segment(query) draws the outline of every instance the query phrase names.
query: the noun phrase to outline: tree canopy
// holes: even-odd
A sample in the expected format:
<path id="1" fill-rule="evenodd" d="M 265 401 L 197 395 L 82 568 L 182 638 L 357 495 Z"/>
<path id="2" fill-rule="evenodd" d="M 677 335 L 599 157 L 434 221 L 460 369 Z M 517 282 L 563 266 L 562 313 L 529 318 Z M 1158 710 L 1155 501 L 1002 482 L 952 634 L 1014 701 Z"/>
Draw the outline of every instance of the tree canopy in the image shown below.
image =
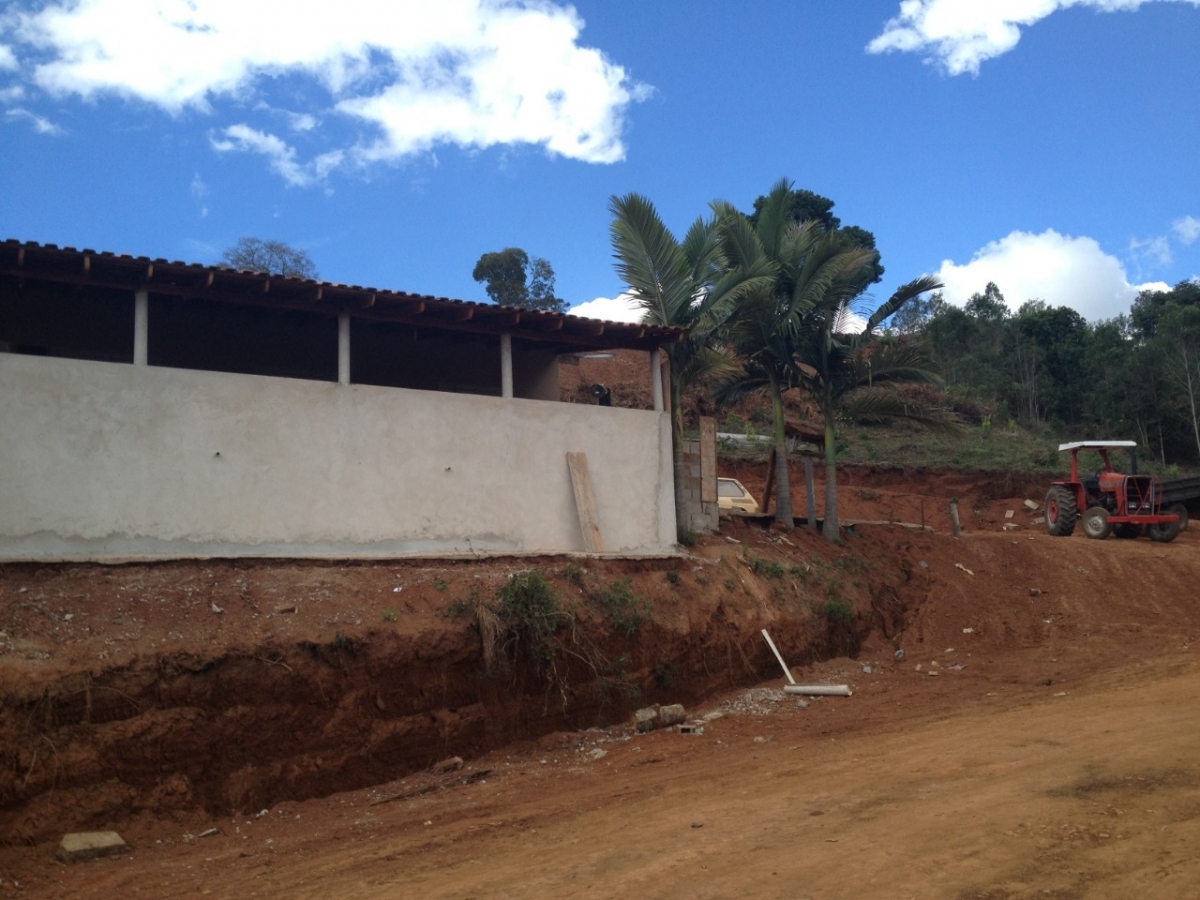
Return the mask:
<path id="1" fill-rule="evenodd" d="M 881 280 L 885 270 L 880 261 L 874 234 L 858 226 L 842 226 L 840 218 L 832 213 L 835 201 L 808 190 L 792 188 L 787 204 L 786 217 L 796 225 L 809 221 L 818 222 L 824 230 L 839 235 L 845 248 L 862 247 L 874 252 L 872 264 L 866 274 L 862 289 Z M 757 227 L 760 217 L 770 195 L 758 197 L 753 204 L 753 211 L 748 217 L 753 227 Z"/>
<path id="2" fill-rule="evenodd" d="M 537 257 L 531 258 L 522 248 L 510 247 L 500 251 L 484 253 L 476 263 L 472 275 L 476 282 L 486 282 L 486 291 L 490 299 L 499 305 L 559 312 L 566 312 L 567 302 L 555 295 L 555 275 L 551 264 L 543 258 Z"/>
<path id="3" fill-rule="evenodd" d="M 222 264 L 230 268 L 315 280 L 319 278 L 315 265 L 306 251 L 295 248 L 281 241 L 260 239 L 255 237 L 242 237 L 232 246 L 226 249 L 222 256 Z"/>

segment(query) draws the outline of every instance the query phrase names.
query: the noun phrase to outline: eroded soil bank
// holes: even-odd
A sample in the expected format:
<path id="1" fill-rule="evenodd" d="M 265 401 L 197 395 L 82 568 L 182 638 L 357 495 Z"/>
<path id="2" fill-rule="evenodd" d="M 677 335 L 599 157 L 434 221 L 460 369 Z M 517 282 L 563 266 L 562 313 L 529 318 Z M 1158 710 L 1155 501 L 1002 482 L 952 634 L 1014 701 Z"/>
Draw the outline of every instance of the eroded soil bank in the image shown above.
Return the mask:
<path id="1" fill-rule="evenodd" d="M 758 682 L 779 668 L 758 632 L 768 627 L 795 664 L 856 652 L 869 634 L 888 639 L 902 630 L 912 595 L 910 564 L 888 560 L 885 546 L 860 535 L 835 548 L 804 532 L 787 537 L 733 523 L 687 558 L 647 561 L 540 559 L 340 565 L 262 561 L 105 566 L 10 566 L 0 570 L 3 605 L 0 713 L 0 832 L 11 842 L 37 842 L 71 830 L 106 827 L 135 815 L 223 815 L 385 782 L 454 755 L 469 758 L 519 739 L 623 721 L 636 704 L 693 702 L 724 688 Z M 498 597 L 511 576 L 538 571 L 558 604 L 547 619 L 533 621 L 540 609 L 504 608 Z"/>

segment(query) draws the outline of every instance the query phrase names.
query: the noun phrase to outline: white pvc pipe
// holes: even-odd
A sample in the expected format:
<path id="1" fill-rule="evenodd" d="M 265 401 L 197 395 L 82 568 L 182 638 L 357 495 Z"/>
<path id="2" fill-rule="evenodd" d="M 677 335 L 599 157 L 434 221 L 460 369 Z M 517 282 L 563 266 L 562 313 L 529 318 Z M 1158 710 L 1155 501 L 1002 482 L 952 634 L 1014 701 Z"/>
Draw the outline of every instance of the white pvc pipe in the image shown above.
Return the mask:
<path id="1" fill-rule="evenodd" d="M 790 684 L 783 687 L 784 692 L 790 694 L 798 694 L 814 696 L 838 696 L 849 697 L 853 695 L 848 685 L 804 685 Z"/>
<path id="2" fill-rule="evenodd" d="M 788 680 L 793 685 L 795 685 L 795 680 L 775 645 L 766 629 L 762 629 L 761 632 L 776 657 Z"/>

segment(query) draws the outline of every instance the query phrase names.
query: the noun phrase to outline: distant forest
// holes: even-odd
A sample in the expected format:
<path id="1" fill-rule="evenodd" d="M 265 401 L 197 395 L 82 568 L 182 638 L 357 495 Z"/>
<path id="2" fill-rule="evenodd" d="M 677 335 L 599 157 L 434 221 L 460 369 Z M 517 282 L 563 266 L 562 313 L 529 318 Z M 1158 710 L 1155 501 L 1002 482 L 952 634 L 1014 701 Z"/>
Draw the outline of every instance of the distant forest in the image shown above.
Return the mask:
<path id="1" fill-rule="evenodd" d="M 960 416 L 971 423 L 999 429 L 1015 423 L 1028 427 L 1052 426 L 1079 439 L 1135 439 L 1147 454 L 1166 464 L 1200 460 L 1200 282 L 1185 280 L 1169 291 L 1142 291 L 1127 314 L 1091 324 L 1073 310 L 1030 299 L 1011 313 L 999 288 L 992 283 L 961 307 L 948 304 L 939 293 L 909 302 L 890 322 L 892 333 L 921 342 L 945 380 L 949 403 Z"/>

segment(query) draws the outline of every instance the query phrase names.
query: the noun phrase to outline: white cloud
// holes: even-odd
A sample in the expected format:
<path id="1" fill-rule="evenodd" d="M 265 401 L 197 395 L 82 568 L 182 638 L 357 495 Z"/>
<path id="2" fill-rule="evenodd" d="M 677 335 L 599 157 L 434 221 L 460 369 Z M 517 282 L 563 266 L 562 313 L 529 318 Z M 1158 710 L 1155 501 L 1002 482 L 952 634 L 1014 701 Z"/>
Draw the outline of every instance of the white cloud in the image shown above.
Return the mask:
<path id="1" fill-rule="evenodd" d="M 1052 306 L 1069 306 L 1089 320 L 1109 318 L 1127 312 L 1140 287 L 1130 284 L 1119 260 L 1105 253 L 1093 238 L 1063 236 L 1052 229 L 1039 234 L 1016 231 L 976 252 L 970 262 L 961 265 L 949 260 L 944 260 L 936 276 L 945 283 L 944 296 L 948 301 L 961 305 L 974 293 L 982 292 L 988 282 L 994 282 L 1004 295 L 1009 308 L 1014 311 L 1027 300 L 1040 299 Z"/>
<path id="2" fill-rule="evenodd" d="M 1132 258 L 1140 262 L 1144 260 L 1159 266 L 1168 266 L 1172 261 L 1172 255 L 1168 239 L 1164 235 L 1143 240 L 1131 239 L 1129 245 L 1129 253 Z"/>
<path id="3" fill-rule="evenodd" d="M 1012 50 L 1020 40 L 1020 26 L 1030 26 L 1059 10 L 1075 6 L 1088 7 L 1102 12 L 1135 11 L 1150 0 L 901 0 L 899 15 L 888 21 L 882 33 L 868 44 L 867 53 L 881 53 L 895 51 L 924 53 L 929 61 L 937 62 L 951 75 L 978 74 L 981 63 Z M 1171 0 L 1199 6 L 1200 0 Z"/>
<path id="4" fill-rule="evenodd" d="M 342 151 L 338 150 L 324 154 L 307 163 L 299 163 L 295 149 L 278 137 L 249 127 L 243 123 L 223 129 L 223 138 L 210 137 L 210 144 L 217 152 L 253 152 L 267 157 L 271 169 L 281 176 L 289 184 L 303 188 L 321 180 L 342 162 L 344 155 Z"/>
<path id="5" fill-rule="evenodd" d="M 1186 245 L 1190 245 L 1200 238 L 1200 219 L 1190 216 L 1186 216 L 1175 221 L 1172 226 L 1172 229 L 1180 243 Z"/>
<path id="6" fill-rule="evenodd" d="M 599 297 L 591 301 L 585 302 L 573 307 L 568 311 L 573 315 L 616 322 L 637 323 L 641 322 L 645 311 L 633 298 L 629 293 L 623 292 L 614 298 Z"/>
<path id="7" fill-rule="evenodd" d="M 65 134 L 64 129 L 45 118 L 22 108 L 13 108 L 6 111 L 6 116 L 11 119 L 29 121 L 37 133 L 55 136 Z"/>
<path id="8" fill-rule="evenodd" d="M 174 114 L 189 108 L 210 112 L 222 99 L 248 100 L 283 76 L 299 76 L 316 82 L 323 90 L 312 111 L 295 113 L 293 127 L 308 131 L 329 108 L 375 128 L 376 134 L 355 147 L 341 147 L 340 161 L 392 162 L 444 142 L 470 148 L 517 144 L 541 145 L 554 154 L 594 163 L 620 161 L 626 152 L 621 138 L 626 108 L 648 92 L 599 51 L 578 43 L 583 24 L 573 8 L 545 0 L 389 0 L 342 0 L 297 6 L 279 0 L 51 0 L 38 10 L 14 13 L 10 30 L 31 62 L 26 73 L 32 82 L 54 95 L 88 98 L 109 94 L 146 101 Z M 270 146 L 258 137 L 229 138 L 264 153 L 286 179 L 305 169 L 289 147 Z"/>
<path id="9" fill-rule="evenodd" d="M 0 44 L 0 71 L 11 71 L 19 69 L 19 64 L 16 55 L 10 46 L 4 44 Z"/>

